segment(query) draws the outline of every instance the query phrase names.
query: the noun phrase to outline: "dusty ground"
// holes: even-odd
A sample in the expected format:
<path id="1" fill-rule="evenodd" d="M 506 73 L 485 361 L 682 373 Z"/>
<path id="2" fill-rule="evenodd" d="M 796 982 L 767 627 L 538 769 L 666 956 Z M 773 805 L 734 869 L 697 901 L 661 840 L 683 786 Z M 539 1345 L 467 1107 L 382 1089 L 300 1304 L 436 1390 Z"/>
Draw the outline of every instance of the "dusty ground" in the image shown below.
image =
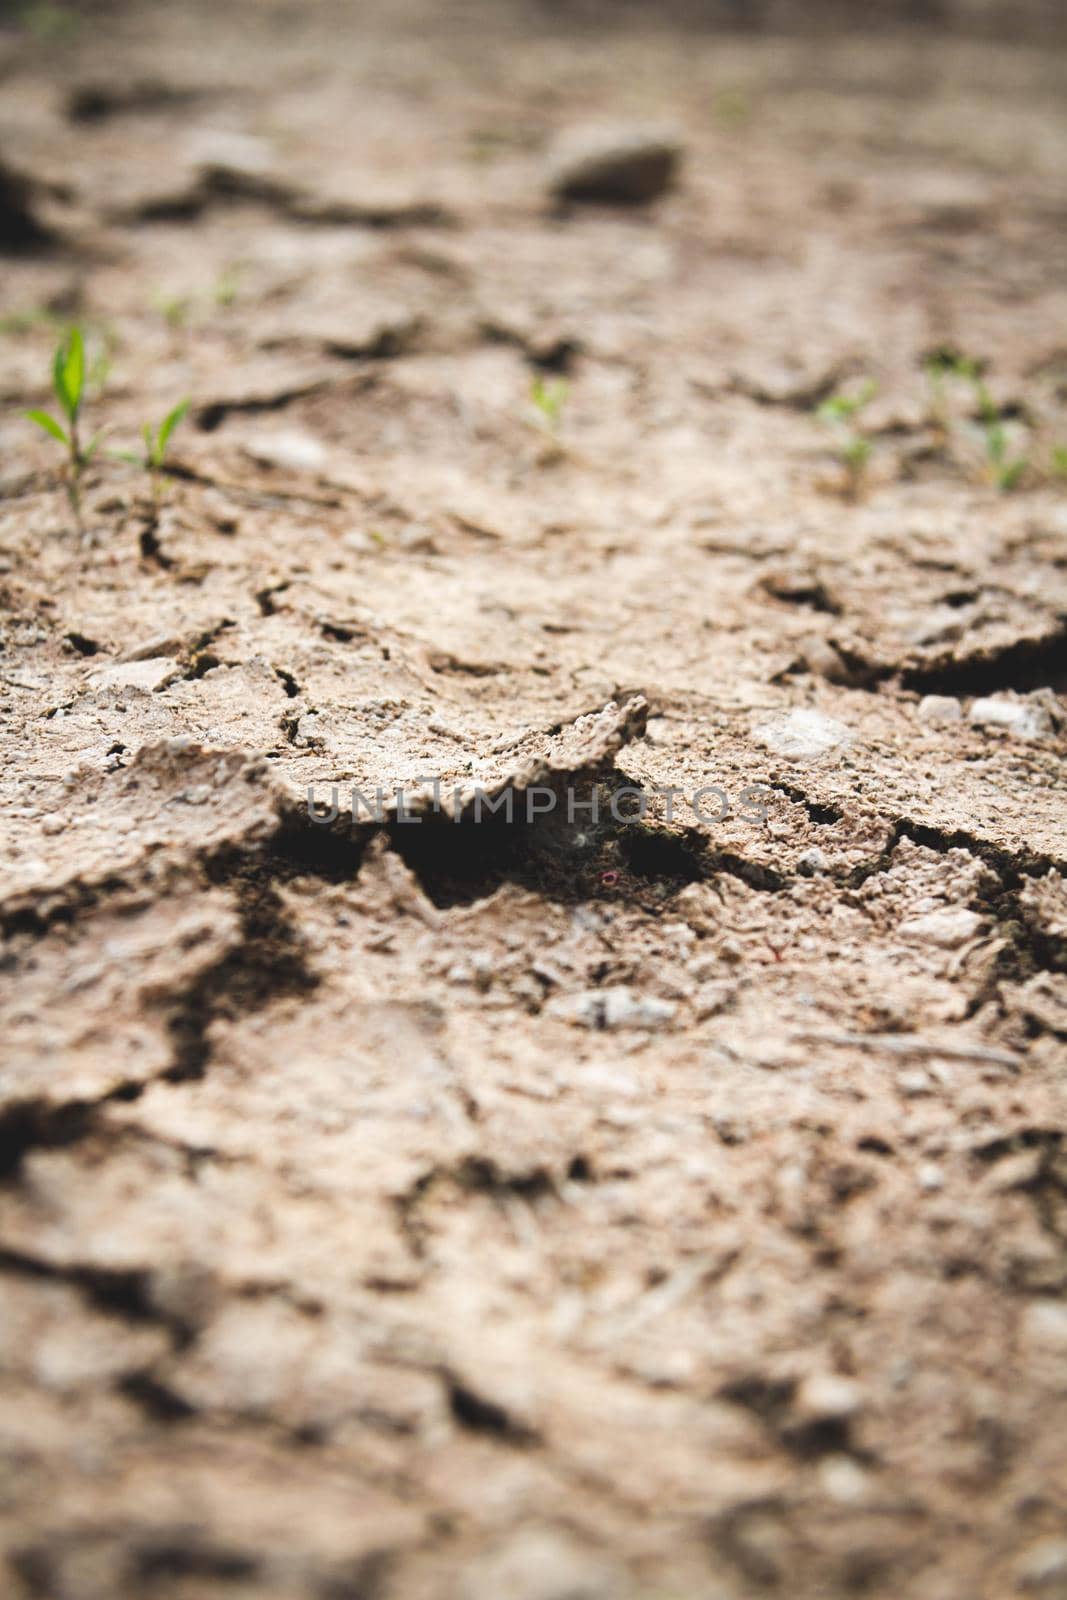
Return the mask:
<path id="1" fill-rule="evenodd" d="M 692 31 L 630 18 L 605 34 L 548 7 L 402 0 L 347 6 L 248 3 L 118 7 L 0 31 L 0 158 L 37 185 L 26 210 L 43 234 L 3 261 L 0 448 L 3 1008 L 0 1086 L 0 1519 L 5 1595 L 184 1600 L 723 1600 L 765 1594 L 960 1599 L 1067 1595 L 1067 838 L 1064 820 L 1067 498 L 1048 461 L 1067 436 L 1067 69 L 1048 37 Z M 448 787 L 721 786 L 734 811 L 715 825 L 655 798 L 645 824 L 311 823 L 304 799 L 440 776 Z M 190 395 L 161 511 L 131 470 L 104 460 L 89 478 L 86 540 L 73 528 L 51 446 L 19 414 L 44 402 L 56 328 L 75 315 L 89 328 L 97 380 L 88 408 L 118 446 Z M 678 190 L 637 213 L 548 204 L 545 143 L 573 122 L 604 116 L 675 126 L 687 150 Z M 951 385 L 945 429 L 921 362 L 937 348 L 979 357 L 1027 473 L 1011 494 L 987 483 L 971 395 Z M 868 480 L 849 501 L 818 401 L 870 376 Z M 528 406 L 537 364 L 571 378 L 555 446 Z M 767 786 L 766 822 L 744 818 L 741 790 Z"/>

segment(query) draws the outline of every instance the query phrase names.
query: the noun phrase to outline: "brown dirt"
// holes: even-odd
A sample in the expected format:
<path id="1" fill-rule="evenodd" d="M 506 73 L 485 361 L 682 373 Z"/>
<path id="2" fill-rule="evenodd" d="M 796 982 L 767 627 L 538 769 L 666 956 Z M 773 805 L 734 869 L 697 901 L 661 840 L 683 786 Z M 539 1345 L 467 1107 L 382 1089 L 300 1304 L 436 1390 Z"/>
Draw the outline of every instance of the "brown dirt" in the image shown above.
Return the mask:
<path id="1" fill-rule="evenodd" d="M 1065 54 L 1054 37 L 890 21 L 878 34 L 793 29 L 787 7 L 735 31 L 515 3 L 190 4 L 91 9 L 51 46 L 0 27 L 0 150 L 13 194 L 0 347 L 0 466 L 3 979 L 0 1091 L 0 1530 L 7 1595 L 178 1600 L 725 1600 L 767 1594 L 960 1600 L 1067 1596 L 1067 738 L 1067 505 L 1048 453 L 1067 438 Z M 492 790 L 721 785 L 735 809 L 717 825 L 655 799 L 645 824 L 312 823 L 304 797 L 428 779 Z M 75 315 L 111 368 L 90 412 L 124 446 L 185 393 L 192 401 L 161 510 L 131 471 L 102 457 L 87 480 L 87 538 L 73 528 L 50 446 L 18 414 L 44 402 L 56 322 Z M 546 141 L 571 123 L 602 117 L 676 127 L 686 150 L 679 187 L 647 209 L 552 208 L 544 182 Z M 1010 494 L 987 483 L 970 392 L 950 385 L 951 428 L 939 428 L 921 362 L 943 348 L 979 357 L 1027 473 Z M 869 375 L 867 481 L 848 499 L 818 402 Z M 558 446 L 533 424 L 532 375 L 568 371 Z M 990 695 L 1030 730 L 970 715 Z M 766 822 L 741 814 L 747 785 L 767 786 Z M 928 694 L 956 697 L 959 720 L 930 720 Z M 788 743 L 815 725 L 822 754 Z"/>

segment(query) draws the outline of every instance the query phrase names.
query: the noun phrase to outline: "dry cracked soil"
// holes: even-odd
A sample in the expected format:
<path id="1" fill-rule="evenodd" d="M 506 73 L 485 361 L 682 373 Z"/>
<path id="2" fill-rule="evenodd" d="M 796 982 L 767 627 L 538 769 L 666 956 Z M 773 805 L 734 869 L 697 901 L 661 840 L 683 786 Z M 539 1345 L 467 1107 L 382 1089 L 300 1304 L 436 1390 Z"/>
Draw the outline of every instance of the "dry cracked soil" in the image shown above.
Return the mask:
<path id="1" fill-rule="evenodd" d="M 4 1600 L 818 1600 L 1062 1600 L 1067 1594 L 1067 487 L 1067 58 L 1057 6 L 585 5 L 514 0 L 8 5 L 0 18 L 0 711 L 6 732 L 0 794 L 0 1543 Z M 108 429 L 73 521 L 56 446 L 21 415 L 47 403 L 54 342 L 76 320 L 88 339 L 86 425 Z M 553 140 L 596 137 L 624 168 L 657 140 L 641 196 L 553 190 Z M 111 455 L 188 396 L 160 483 Z M 838 396 L 867 399 L 851 417 L 818 412 Z"/>

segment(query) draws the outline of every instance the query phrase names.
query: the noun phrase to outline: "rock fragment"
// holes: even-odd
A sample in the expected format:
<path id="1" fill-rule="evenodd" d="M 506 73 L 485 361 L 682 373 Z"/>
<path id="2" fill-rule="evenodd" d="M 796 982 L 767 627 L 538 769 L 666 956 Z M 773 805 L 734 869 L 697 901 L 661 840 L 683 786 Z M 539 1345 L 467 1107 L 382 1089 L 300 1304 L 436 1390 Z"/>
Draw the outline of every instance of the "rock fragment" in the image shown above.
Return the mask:
<path id="1" fill-rule="evenodd" d="M 1001 728 L 1014 737 L 1031 742 L 1051 736 L 1053 730 L 1051 717 L 1045 707 L 1024 697 L 1005 694 L 974 700 L 968 714 L 968 720 L 977 726 L 989 728 Z"/>
<path id="2" fill-rule="evenodd" d="M 181 664 L 173 657 L 159 656 L 114 664 L 93 674 L 90 681 L 94 689 L 131 688 L 151 693 L 161 689 L 181 674 Z"/>
<path id="3" fill-rule="evenodd" d="M 1020 1565 L 1018 1572 L 1020 1588 L 1028 1593 L 1057 1597 L 1067 1592 L 1067 1540 L 1055 1539 L 1043 1539 L 1030 1549 Z"/>
<path id="4" fill-rule="evenodd" d="M 964 907 L 945 906 L 907 919 L 899 925 L 901 934 L 923 940 L 944 949 L 954 949 L 960 947 L 976 936 L 984 924 L 980 915 Z"/>
<path id="5" fill-rule="evenodd" d="M 271 432 L 258 433 L 243 445 L 246 454 L 259 464 L 294 471 L 321 472 L 328 463 L 330 453 L 319 438 L 302 430 L 287 429 Z"/>
<path id="6" fill-rule="evenodd" d="M 827 859 L 823 851 L 818 846 L 813 846 L 802 853 L 797 861 L 797 870 L 802 876 L 811 877 L 827 872 L 828 864 Z"/>
<path id="7" fill-rule="evenodd" d="M 1023 1344 L 1029 1350 L 1055 1354 L 1067 1358 L 1067 1307 L 1060 1301 L 1045 1296 L 1034 1300 L 1026 1309 L 1022 1318 L 1020 1332 Z"/>
<path id="8" fill-rule="evenodd" d="M 752 731 L 754 741 L 774 753 L 792 760 L 812 760 L 851 743 L 851 734 L 848 728 L 838 720 L 812 708 L 795 708 L 787 713 L 756 725 Z"/>
<path id="9" fill-rule="evenodd" d="M 804 1420 L 817 1421 L 849 1418 L 862 1407 L 863 1395 L 861 1387 L 851 1379 L 834 1373 L 812 1373 L 801 1383 L 795 1398 L 795 1408 L 798 1416 Z"/>
<path id="10" fill-rule="evenodd" d="M 674 1003 L 636 994 L 629 986 L 620 985 L 602 989 L 593 989 L 555 998 L 548 1003 L 546 1011 L 562 1019 L 587 1028 L 612 1030 L 631 1028 L 657 1029 L 666 1025 L 673 1019 L 676 1009 Z"/>
<path id="11" fill-rule="evenodd" d="M 917 715 L 920 721 L 932 725 L 941 725 L 955 723 L 962 720 L 962 708 L 958 699 L 952 696 L 930 694 L 923 697 L 919 703 Z"/>
<path id="12" fill-rule="evenodd" d="M 632 126 L 572 128 L 560 136 L 550 156 L 549 185 L 552 196 L 558 201 L 623 205 L 645 205 L 667 191 L 675 181 L 682 153 L 679 139 L 664 130 Z"/>

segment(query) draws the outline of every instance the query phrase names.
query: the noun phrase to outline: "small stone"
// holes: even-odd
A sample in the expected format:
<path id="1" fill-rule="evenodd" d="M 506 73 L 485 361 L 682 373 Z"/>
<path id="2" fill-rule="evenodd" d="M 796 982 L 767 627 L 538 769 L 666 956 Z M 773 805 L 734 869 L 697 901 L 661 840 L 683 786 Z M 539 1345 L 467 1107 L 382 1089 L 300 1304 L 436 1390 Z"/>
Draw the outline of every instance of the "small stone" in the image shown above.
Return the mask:
<path id="1" fill-rule="evenodd" d="M 180 648 L 180 640 L 171 632 L 163 632 L 154 635 L 127 649 L 120 658 L 123 663 L 150 660 L 175 656 Z"/>
<path id="2" fill-rule="evenodd" d="M 644 205 L 668 190 L 674 182 L 681 157 L 681 146 L 677 137 L 661 129 L 615 126 L 572 128 L 559 137 L 550 157 L 549 178 L 550 191 L 557 200 L 624 205 Z"/>
<path id="3" fill-rule="evenodd" d="M 726 1010 L 733 1000 L 737 992 L 737 983 L 731 980 L 719 980 L 703 984 L 698 990 L 693 1001 L 694 1013 L 697 1021 L 703 1021 Z"/>
<path id="4" fill-rule="evenodd" d="M 165 656 L 115 664 L 93 673 L 90 679 L 91 686 L 98 690 L 114 688 L 133 688 L 149 693 L 158 691 L 180 675 L 181 669 L 179 662 L 172 657 Z"/>
<path id="5" fill-rule="evenodd" d="M 318 713 L 308 711 L 299 718 L 295 731 L 294 743 L 300 746 L 320 746 L 325 743 L 322 720 Z"/>
<path id="6" fill-rule="evenodd" d="M 42 832 L 48 836 L 55 836 L 63 832 L 67 825 L 66 820 L 61 814 L 53 813 L 45 817 L 41 824 Z"/>
<path id="7" fill-rule="evenodd" d="M 923 940 L 945 949 L 959 948 L 977 935 L 984 923 L 980 915 L 965 908 L 945 906 L 908 919 L 901 923 L 899 931 L 904 936 Z"/>
<path id="8" fill-rule="evenodd" d="M 467 1566 L 459 1593 L 461 1600 L 581 1600 L 625 1600 L 632 1590 L 612 1559 L 600 1551 L 587 1550 L 568 1534 L 532 1525 L 508 1536 L 506 1542 L 478 1554 Z"/>
<path id="9" fill-rule="evenodd" d="M 195 130 L 187 140 L 188 158 L 201 173 L 217 181 L 242 181 L 246 184 L 267 179 L 272 169 L 273 154 L 270 144 L 260 137 L 233 130 L 201 128 Z"/>
<path id="10" fill-rule="evenodd" d="M 686 971 L 690 977 L 698 982 L 702 982 L 714 978 L 719 974 L 720 966 L 720 961 L 716 953 L 704 951 L 693 956 L 686 964 Z"/>
<path id="11" fill-rule="evenodd" d="M 671 1021 L 675 1015 L 676 1007 L 674 1003 L 651 997 L 635 996 L 632 991 L 623 986 L 604 991 L 604 1023 L 607 1028 L 638 1027 L 657 1028 Z"/>
<path id="12" fill-rule="evenodd" d="M 917 713 L 919 720 L 927 724 L 940 725 L 955 723 L 962 720 L 962 706 L 956 697 L 931 694 L 923 697 L 919 703 Z"/>
<path id="13" fill-rule="evenodd" d="M 474 955 L 471 962 L 473 984 L 480 992 L 485 993 L 491 988 L 496 968 L 496 964 L 490 954 L 482 952 Z"/>
<path id="14" fill-rule="evenodd" d="M 1052 719 L 1044 705 L 1032 703 L 1025 697 L 1010 697 L 1004 695 L 975 700 L 968 713 L 968 720 L 977 726 L 1003 729 L 1014 737 L 1030 741 L 1048 738 L 1053 732 Z"/>
<path id="15" fill-rule="evenodd" d="M 1067 1594 L 1067 1541 L 1058 1539 L 1044 1539 L 1032 1547 L 1023 1559 L 1018 1569 L 1019 1585 L 1023 1590 L 1049 1593 L 1056 1596 Z"/>
<path id="16" fill-rule="evenodd" d="M 830 682 L 843 683 L 849 680 L 849 668 L 841 656 L 828 640 L 814 639 L 805 644 L 803 651 L 803 659 L 809 671 L 816 676 L 822 677 Z"/>
<path id="17" fill-rule="evenodd" d="M 1040 1298 L 1033 1301 L 1026 1309 L 1022 1317 L 1021 1332 L 1024 1343 L 1031 1348 L 1067 1357 L 1067 1303 L 1052 1298 Z"/>
<path id="18" fill-rule="evenodd" d="M 752 736 L 756 743 L 791 760 L 812 760 L 851 743 L 852 737 L 849 729 L 839 721 L 817 710 L 806 708 L 796 708 L 772 720 L 758 724 L 752 729 Z"/>
<path id="19" fill-rule="evenodd" d="M 380 537 L 376 539 L 369 533 L 361 529 L 353 529 L 342 535 L 341 542 L 344 547 L 353 553 L 362 554 L 367 554 L 380 549 L 382 542 Z"/>
<path id="20" fill-rule="evenodd" d="M 812 847 L 801 854 L 797 861 L 796 867 L 799 874 L 809 877 L 824 873 L 827 868 L 827 859 L 823 851 L 817 847 Z"/>
<path id="21" fill-rule="evenodd" d="M 397 530 L 394 540 L 397 547 L 412 552 L 434 552 L 435 546 L 432 532 L 420 524 L 412 522 Z"/>
<path id="22" fill-rule="evenodd" d="M 938 1192 L 944 1187 L 944 1176 L 940 1168 L 931 1162 L 920 1166 L 918 1174 L 919 1186 L 925 1192 Z"/>
<path id="23" fill-rule="evenodd" d="M 795 1409 L 799 1417 L 806 1420 L 840 1420 L 853 1416 L 863 1405 L 863 1392 L 859 1385 L 849 1378 L 833 1373 L 815 1373 L 804 1379 L 795 1396 Z"/>
<path id="24" fill-rule="evenodd" d="M 923 226 L 956 231 L 980 226 L 995 202 L 988 182 L 965 175 L 930 171 L 912 179 L 907 192 L 907 207 Z"/>
<path id="25" fill-rule="evenodd" d="M 258 463 L 290 470 L 313 472 L 321 470 L 328 462 L 328 452 L 324 444 L 312 434 L 292 429 L 257 436 L 243 446 L 245 453 Z"/>
<path id="26" fill-rule="evenodd" d="M 826 1457 L 821 1463 L 819 1469 L 820 1485 L 828 1496 L 839 1504 L 848 1505 L 860 1504 L 870 1495 L 873 1481 L 871 1475 L 848 1456 L 838 1454 Z"/>
<path id="27" fill-rule="evenodd" d="M 658 1028 L 670 1023 L 676 1012 L 675 1003 L 645 996 L 639 996 L 626 986 L 621 985 L 608 988 L 587 990 L 576 994 L 556 997 L 547 1003 L 546 1011 L 564 1020 L 593 1029 Z"/>

